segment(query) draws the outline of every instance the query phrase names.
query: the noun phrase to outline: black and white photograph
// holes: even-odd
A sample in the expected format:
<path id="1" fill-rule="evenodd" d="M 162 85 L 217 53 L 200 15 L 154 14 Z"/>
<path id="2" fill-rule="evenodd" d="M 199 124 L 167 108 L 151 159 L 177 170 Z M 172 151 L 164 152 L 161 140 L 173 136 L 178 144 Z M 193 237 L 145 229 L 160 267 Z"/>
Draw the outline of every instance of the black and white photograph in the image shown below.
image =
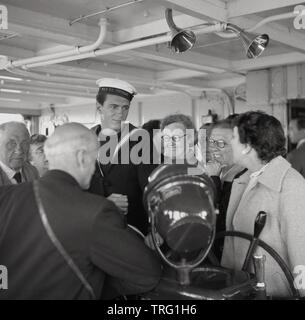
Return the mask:
<path id="1" fill-rule="evenodd" d="M 305 296 L 305 1 L 291 0 L 0 0 L 0 300 L 96 300 L 101 302 L 101 319 L 187 318 L 202 318 L 210 300 L 303 300 Z"/>

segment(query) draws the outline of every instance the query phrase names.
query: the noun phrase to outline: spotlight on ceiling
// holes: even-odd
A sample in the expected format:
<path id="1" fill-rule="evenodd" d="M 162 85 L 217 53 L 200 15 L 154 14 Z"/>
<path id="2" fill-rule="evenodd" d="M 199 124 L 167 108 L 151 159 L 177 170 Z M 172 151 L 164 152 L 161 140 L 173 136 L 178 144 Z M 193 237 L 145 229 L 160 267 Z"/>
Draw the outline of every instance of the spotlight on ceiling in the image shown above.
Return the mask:
<path id="1" fill-rule="evenodd" d="M 171 31 L 172 35 L 172 39 L 170 45 L 171 49 L 175 52 L 178 53 L 182 53 L 192 48 L 194 45 L 196 41 L 196 37 L 194 33 L 192 31 L 188 30 L 184 30 L 177 27 L 173 21 L 172 10 L 167 8 L 165 14 L 167 23 Z"/>
<path id="2" fill-rule="evenodd" d="M 247 57 L 250 59 L 259 57 L 264 51 L 266 48 L 269 42 L 269 36 L 266 34 L 264 34 L 253 37 L 253 35 L 249 33 L 244 31 L 238 27 L 234 25 L 229 23 L 227 26 L 226 31 L 231 31 L 236 33 L 239 35 L 246 52 Z"/>

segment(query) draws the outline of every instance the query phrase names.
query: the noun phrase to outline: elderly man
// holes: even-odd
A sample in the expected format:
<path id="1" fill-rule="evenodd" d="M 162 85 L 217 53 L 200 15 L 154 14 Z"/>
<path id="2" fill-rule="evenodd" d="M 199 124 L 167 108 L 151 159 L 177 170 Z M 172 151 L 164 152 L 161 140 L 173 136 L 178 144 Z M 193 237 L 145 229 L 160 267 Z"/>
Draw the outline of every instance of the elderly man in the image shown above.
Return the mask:
<path id="1" fill-rule="evenodd" d="M 37 170 L 31 165 L 27 161 L 30 139 L 29 133 L 26 127 L 23 123 L 15 122 L 8 122 L 0 125 L 0 186 L 4 185 L 15 184 L 36 179 L 38 176 Z"/>
<path id="2" fill-rule="evenodd" d="M 287 160 L 291 163 L 292 167 L 302 174 L 305 179 L 305 118 L 299 118 L 297 119 L 293 119 L 289 124 L 289 137 L 291 142 L 297 144 L 296 149 L 290 152 L 287 156 Z"/>
<path id="3" fill-rule="evenodd" d="M 103 197 L 94 195 L 82 190 L 88 188 L 95 166 L 98 148 L 97 138 L 90 130 L 79 124 L 69 123 L 57 128 L 44 146 L 50 169 L 40 180 L 30 183 L 0 188 L 0 262 L 8 268 L 9 276 L 8 290 L 0 290 L 0 299 L 69 299 L 112 298 L 118 295 L 133 294 L 148 291 L 158 283 L 161 272 L 161 265 L 154 252 L 149 249 L 134 231 L 127 227 L 122 216 L 114 204 Z"/>
<path id="4" fill-rule="evenodd" d="M 148 181 L 148 177 L 158 164 L 150 164 L 149 146 L 150 140 L 148 132 L 137 128 L 131 124 L 126 122 L 129 111 L 131 101 L 136 93 L 135 87 L 124 81 L 115 79 L 104 78 L 97 81 L 99 89 L 96 99 L 97 101 L 97 109 L 101 118 L 101 124 L 92 129 L 98 137 L 100 144 L 100 150 L 95 173 L 93 177 L 89 191 L 93 193 L 103 195 L 107 197 L 115 203 L 121 211 L 127 215 L 127 222 L 145 234 L 148 232 L 148 218 L 142 203 L 143 193 L 144 188 Z M 148 158 L 148 163 L 134 163 L 131 156 L 132 150 L 138 141 L 136 137 L 143 137 L 145 132 L 147 140 L 145 145 Z"/>

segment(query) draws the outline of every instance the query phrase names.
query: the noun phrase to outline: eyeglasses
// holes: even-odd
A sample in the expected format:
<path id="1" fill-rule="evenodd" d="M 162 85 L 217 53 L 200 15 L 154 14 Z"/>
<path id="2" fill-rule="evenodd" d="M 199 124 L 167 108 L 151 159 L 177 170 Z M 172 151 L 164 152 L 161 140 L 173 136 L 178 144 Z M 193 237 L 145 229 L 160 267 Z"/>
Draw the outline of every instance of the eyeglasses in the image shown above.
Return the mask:
<path id="1" fill-rule="evenodd" d="M 212 145 L 216 145 L 219 148 L 223 148 L 228 144 L 223 140 L 215 140 L 211 138 L 209 140 L 208 138 L 208 143 Z"/>
<path id="2" fill-rule="evenodd" d="M 178 142 L 183 139 L 186 135 L 187 134 L 185 134 L 181 136 L 177 135 L 171 136 L 167 135 L 163 135 L 162 138 L 163 141 L 168 142 L 172 141 L 177 142 Z"/>

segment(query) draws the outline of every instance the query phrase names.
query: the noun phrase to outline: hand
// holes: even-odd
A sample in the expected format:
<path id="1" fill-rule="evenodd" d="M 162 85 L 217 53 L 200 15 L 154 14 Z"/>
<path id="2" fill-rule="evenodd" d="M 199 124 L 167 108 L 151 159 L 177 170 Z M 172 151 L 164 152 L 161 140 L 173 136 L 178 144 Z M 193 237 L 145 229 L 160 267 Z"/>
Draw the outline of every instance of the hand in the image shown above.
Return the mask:
<path id="1" fill-rule="evenodd" d="M 221 172 L 222 166 L 219 162 L 215 161 L 214 162 L 210 161 L 208 162 L 207 162 L 206 166 L 206 170 L 209 176 L 219 176 Z"/>
<path id="2" fill-rule="evenodd" d="M 114 193 L 107 197 L 107 199 L 113 202 L 120 210 L 122 214 L 126 215 L 128 210 L 128 199 L 126 195 L 118 194 Z"/>
<path id="3" fill-rule="evenodd" d="M 153 242 L 152 235 L 150 232 L 145 238 L 145 240 L 144 241 L 147 246 L 152 249 L 155 250 L 155 247 Z M 163 238 L 157 233 L 156 234 L 156 244 L 157 244 L 159 248 L 164 242 Z"/>

